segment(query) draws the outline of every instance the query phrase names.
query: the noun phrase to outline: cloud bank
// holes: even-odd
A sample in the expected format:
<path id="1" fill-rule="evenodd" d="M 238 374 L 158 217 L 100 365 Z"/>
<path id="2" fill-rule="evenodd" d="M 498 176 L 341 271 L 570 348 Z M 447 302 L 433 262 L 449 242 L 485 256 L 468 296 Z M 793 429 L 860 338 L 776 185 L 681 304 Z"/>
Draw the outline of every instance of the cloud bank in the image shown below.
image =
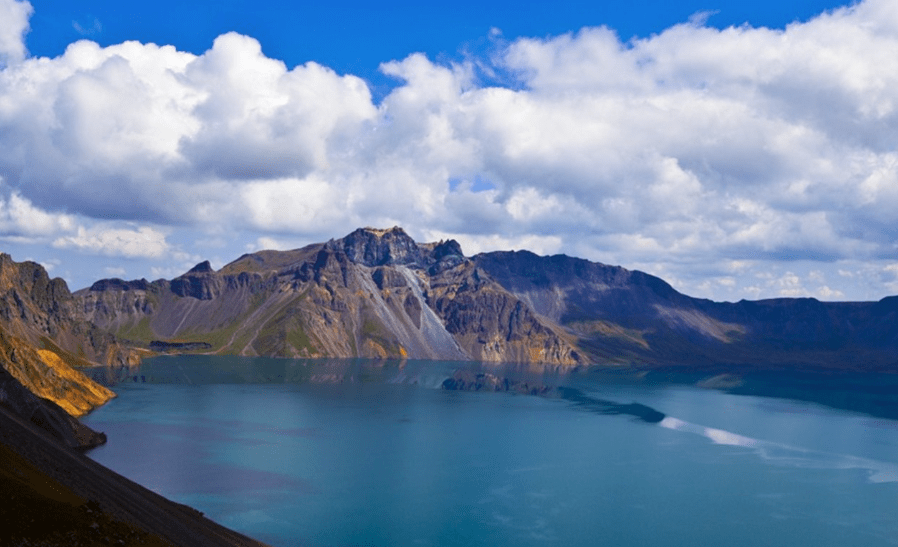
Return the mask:
<path id="1" fill-rule="evenodd" d="M 469 253 L 496 248 L 527 248 L 543 253 L 563 252 L 660 274 L 688 293 L 718 298 L 812 295 L 824 298 L 877 297 L 898 290 L 898 55 L 898 4 L 890 0 L 867 0 L 782 29 L 744 27 L 710 28 L 700 16 L 650 37 L 622 42 L 610 28 L 597 27 L 543 39 L 521 38 L 502 45 L 492 56 L 439 65 L 418 53 L 380 67 L 398 85 L 378 104 L 364 81 L 311 62 L 291 68 L 265 55 L 256 39 L 232 33 L 221 36 L 200 56 L 165 46 L 129 42 L 104 48 L 88 40 L 72 43 L 63 55 L 52 59 L 28 57 L 22 41 L 32 9 L 26 2 L 0 0 L 0 94 L 0 237 L 27 237 L 84 253 L 160 259 L 173 248 L 166 238 L 184 227 L 211 234 L 240 233 L 245 241 L 316 240 L 339 236 L 360 225 L 402 225 L 420 239 L 455 237 Z"/>

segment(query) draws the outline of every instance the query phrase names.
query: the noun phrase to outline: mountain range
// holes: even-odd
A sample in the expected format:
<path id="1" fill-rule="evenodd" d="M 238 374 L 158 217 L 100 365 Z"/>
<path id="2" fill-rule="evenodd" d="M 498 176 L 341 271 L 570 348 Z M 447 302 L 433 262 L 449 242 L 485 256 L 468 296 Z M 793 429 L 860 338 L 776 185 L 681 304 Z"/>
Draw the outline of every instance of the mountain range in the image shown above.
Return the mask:
<path id="1" fill-rule="evenodd" d="M 661 279 L 648 274 L 561 255 L 545 257 L 525 251 L 489 252 L 466 258 L 456 240 L 418 244 L 399 227 L 386 230 L 361 228 L 342 238 L 290 251 L 263 251 L 245 255 L 215 271 L 207 261 L 171 280 L 102 280 L 72 295 L 82 317 L 130 346 L 149 350 L 291 357 L 345 357 L 402 358 L 544 363 L 564 367 L 602 365 L 651 367 L 684 365 L 713 368 L 785 366 L 811 366 L 858 370 L 896 370 L 898 364 L 898 296 L 874 302 L 822 302 L 808 297 L 722 303 L 682 295 Z"/>

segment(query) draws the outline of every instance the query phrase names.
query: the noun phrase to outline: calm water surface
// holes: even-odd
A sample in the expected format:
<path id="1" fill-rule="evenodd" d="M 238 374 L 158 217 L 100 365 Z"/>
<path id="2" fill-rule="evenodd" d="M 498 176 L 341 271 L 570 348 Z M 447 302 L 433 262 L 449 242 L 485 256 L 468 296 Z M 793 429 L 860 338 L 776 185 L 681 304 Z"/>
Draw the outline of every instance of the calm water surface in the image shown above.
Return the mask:
<path id="1" fill-rule="evenodd" d="M 427 545 L 691 546 L 696 545 L 763 546 L 769 545 L 898 546 L 898 421 L 789 399 L 739 395 L 680 385 L 625 381 L 593 376 L 528 378 L 571 388 L 545 397 L 515 394 L 448 391 L 438 388 L 458 363 L 321 362 L 210 357 L 168 357 L 150 360 L 115 387 L 119 397 L 86 418 L 85 423 L 108 434 L 109 443 L 89 453 L 93 459 L 171 499 L 194 506 L 218 522 L 276 546 Z M 647 420 L 646 407 L 659 418 Z"/>

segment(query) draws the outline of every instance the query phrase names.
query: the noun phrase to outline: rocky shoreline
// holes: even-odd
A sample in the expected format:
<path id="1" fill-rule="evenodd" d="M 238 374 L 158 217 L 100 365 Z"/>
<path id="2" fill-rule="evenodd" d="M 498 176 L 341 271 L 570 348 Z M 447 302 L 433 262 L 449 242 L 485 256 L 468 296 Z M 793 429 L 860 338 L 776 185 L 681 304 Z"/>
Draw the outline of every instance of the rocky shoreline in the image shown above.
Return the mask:
<path id="1" fill-rule="evenodd" d="M 105 435 L 91 430 L 50 402 L 38 400 L 5 372 L 0 375 L 0 490 L 3 494 L 0 500 L 0 541 L 1 545 L 42 546 L 113 545 L 124 546 L 219 546 L 262 547 L 263 544 L 211 521 L 194 509 L 171 501 L 123 477 L 95 462 L 82 453 L 85 449 L 105 441 Z M 72 432 L 67 418 L 77 424 Z"/>

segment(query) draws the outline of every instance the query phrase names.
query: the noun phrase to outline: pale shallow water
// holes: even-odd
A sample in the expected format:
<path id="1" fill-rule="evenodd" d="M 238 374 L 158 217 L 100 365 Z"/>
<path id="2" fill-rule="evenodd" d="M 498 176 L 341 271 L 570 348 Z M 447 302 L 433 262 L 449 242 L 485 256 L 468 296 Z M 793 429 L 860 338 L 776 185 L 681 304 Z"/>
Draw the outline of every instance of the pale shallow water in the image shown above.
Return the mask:
<path id="1" fill-rule="evenodd" d="M 115 388 L 120 397 L 85 418 L 85 423 L 108 434 L 108 444 L 89 453 L 93 459 L 172 499 L 195 507 L 220 523 L 277 546 L 426 545 L 692 546 L 697 545 L 759 546 L 766 545 L 865 546 L 898 545 L 898 421 L 788 399 L 738 395 L 674 384 L 621 382 L 588 375 L 568 378 L 542 373 L 541 380 L 575 387 L 562 396 L 542 397 L 528 395 L 445 391 L 438 387 L 458 363 L 413 362 L 406 365 L 198 357 L 171 357 L 151 360 Z M 646 422 L 644 408 L 663 414 L 663 419 Z"/>

